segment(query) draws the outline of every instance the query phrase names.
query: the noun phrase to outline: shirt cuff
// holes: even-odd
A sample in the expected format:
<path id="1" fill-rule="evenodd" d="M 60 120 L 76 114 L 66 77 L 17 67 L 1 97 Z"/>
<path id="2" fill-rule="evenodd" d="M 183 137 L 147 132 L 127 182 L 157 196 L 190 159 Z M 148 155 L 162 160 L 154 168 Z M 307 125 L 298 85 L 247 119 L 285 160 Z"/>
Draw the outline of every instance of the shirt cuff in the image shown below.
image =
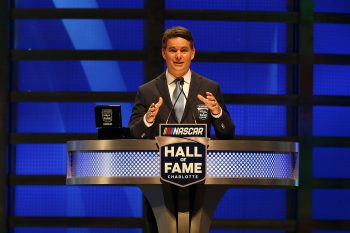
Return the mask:
<path id="1" fill-rule="evenodd" d="M 216 115 L 213 115 L 211 112 L 212 117 L 216 118 L 220 118 L 222 115 L 222 109 L 220 106 L 220 113 Z"/>
<path id="2" fill-rule="evenodd" d="M 154 122 L 150 123 L 149 124 L 146 120 L 146 113 L 143 118 L 144 124 L 147 125 L 145 126 L 149 128 L 150 127 L 154 124 Z"/>

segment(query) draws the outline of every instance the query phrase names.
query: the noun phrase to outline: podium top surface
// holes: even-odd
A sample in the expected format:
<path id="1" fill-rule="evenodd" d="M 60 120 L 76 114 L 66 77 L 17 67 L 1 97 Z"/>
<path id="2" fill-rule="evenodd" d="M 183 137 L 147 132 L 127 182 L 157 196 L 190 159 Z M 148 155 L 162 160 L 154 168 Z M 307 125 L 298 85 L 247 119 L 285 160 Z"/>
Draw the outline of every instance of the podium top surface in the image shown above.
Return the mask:
<path id="1" fill-rule="evenodd" d="M 218 151 L 216 150 L 225 151 L 248 151 L 271 152 L 286 152 L 299 153 L 299 144 L 296 142 L 272 141 L 244 140 L 210 140 L 209 144 L 208 151 Z M 102 151 L 125 150 L 131 150 L 135 151 L 140 150 L 158 150 L 158 148 L 155 140 L 151 140 L 145 139 L 141 140 L 137 139 L 121 139 L 119 140 L 91 140 L 71 141 L 67 142 L 67 151 Z"/>

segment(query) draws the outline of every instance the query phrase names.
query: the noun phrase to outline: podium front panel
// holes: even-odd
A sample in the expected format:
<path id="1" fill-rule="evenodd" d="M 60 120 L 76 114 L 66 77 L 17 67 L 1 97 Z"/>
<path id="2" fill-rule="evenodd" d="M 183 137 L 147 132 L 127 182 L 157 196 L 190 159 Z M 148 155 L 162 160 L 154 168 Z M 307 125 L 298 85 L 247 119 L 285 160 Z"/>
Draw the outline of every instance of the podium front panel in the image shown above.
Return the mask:
<path id="1" fill-rule="evenodd" d="M 128 184 L 132 185 L 143 184 L 161 184 L 160 177 L 159 150 L 154 140 L 131 140 L 96 140 L 76 141 L 68 142 L 67 147 L 67 184 Z M 293 142 L 250 141 L 242 140 L 212 140 L 209 145 L 208 149 L 207 164 L 207 176 L 204 184 L 213 185 L 217 184 L 236 185 L 265 185 L 298 186 L 298 144 Z"/>

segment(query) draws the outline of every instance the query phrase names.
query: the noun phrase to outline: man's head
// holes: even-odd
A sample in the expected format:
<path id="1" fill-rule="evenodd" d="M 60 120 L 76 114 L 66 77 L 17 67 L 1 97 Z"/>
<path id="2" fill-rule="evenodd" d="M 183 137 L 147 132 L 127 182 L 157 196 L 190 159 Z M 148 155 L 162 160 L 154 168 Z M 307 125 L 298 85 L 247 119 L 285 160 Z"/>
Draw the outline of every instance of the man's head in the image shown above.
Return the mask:
<path id="1" fill-rule="evenodd" d="M 168 40 L 173 38 L 180 37 L 190 42 L 190 46 L 192 50 L 194 47 L 194 41 L 192 35 L 192 33 L 186 28 L 180 26 L 176 26 L 168 29 L 164 32 L 162 40 L 162 48 L 165 49 L 166 49 Z"/>
<path id="2" fill-rule="evenodd" d="M 190 67 L 191 61 L 194 57 L 195 51 L 192 34 L 189 30 L 183 27 L 177 26 L 166 30 L 163 36 L 162 41 L 162 56 L 166 61 L 169 72 L 176 77 L 181 77 L 188 72 Z"/>

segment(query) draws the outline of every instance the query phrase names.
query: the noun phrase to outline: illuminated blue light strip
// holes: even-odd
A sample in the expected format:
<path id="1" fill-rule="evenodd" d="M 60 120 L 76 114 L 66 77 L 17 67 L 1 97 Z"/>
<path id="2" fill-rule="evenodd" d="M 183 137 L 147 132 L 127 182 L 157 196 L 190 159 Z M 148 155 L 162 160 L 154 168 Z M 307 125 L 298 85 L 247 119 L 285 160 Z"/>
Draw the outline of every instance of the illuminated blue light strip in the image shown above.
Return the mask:
<path id="1" fill-rule="evenodd" d="M 75 20 L 65 19 L 62 20 L 65 27 L 75 49 L 88 49 L 92 47 L 99 49 L 112 50 L 112 44 L 103 20 Z M 97 91 L 103 89 L 106 91 L 126 91 L 126 87 L 118 63 L 113 61 L 107 62 L 81 61 L 82 66 L 90 87 L 90 91 Z M 56 8 L 67 8 L 74 7 L 74 3 L 69 0 L 53 0 Z M 88 8 L 98 8 L 98 3 L 94 0 L 87 0 L 83 2 L 81 7 Z M 105 83 L 93 77 L 98 77 L 99 75 L 104 77 Z M 90 37 L 91 33 L 99 35 L 97 41 L 95 37 Z"/>
<path id="2" fill-rule="evenodd" d="M 159 151 L 115 151 L 111 152 L 95 151 L 80 151 L 67 154 L 70 162 L 68 174 L 72 174 L 72 178 L 87 177 L 159 177 L 159 170 L 153 168 L 160 167 L 159 155 Z M 293 157 L 288 153 L 245 152 L 223 151 L 212 151 L 208 152 L 207 167 L 207 177 L 246 178 L 272 178 L 293 179 L 294 174 Z"/>

